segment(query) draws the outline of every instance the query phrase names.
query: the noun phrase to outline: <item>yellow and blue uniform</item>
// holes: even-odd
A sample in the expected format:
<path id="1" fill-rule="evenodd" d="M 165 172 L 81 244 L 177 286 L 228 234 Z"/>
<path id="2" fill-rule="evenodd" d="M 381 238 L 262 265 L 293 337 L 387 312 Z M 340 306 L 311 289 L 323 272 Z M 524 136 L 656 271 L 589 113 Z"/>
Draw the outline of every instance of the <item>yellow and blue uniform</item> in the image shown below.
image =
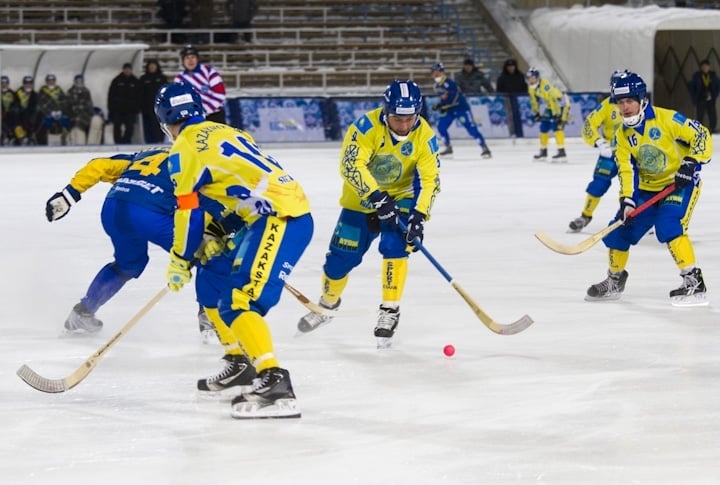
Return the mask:
<path id="1" fill-rule="evenodd" d="M 532 112 L 536 117 L 540 117 L 541 122 L 539 128 L 540 134 L 539 136 L 541 148 L 547 148 L 549 137 L 549 131 L 554 131 L 558 148 L 564 147 L 565 138 L 563 126 L 567 121 L 569 110 L 569 103 L 567 97 L 556 87 L 546 79 L 539 79 L 535 87 L 528 85 L 528 91 Z"/>
<path id="2" fill-rule="evenodd" d="M 400 218 L 407 224 L 410 210 L 417 211 L 429 219 L 433 203 L 440 190 L 438 150 L 437 137 L 428 123 L 420 116 L 405 140 L 397 140 L 388 128 L 382 107 L 363 114 L 348 129 L 344 138 L 340 160 L 340 173 L 343 183 L 340 205 L 342 209 L 331 239 L 324 266 L 322 301 L 333 305 L 338 302 L 351 270 L 360 264 L 371 243 L 380 235 L 379 250 L 383 257 L 383 301 L 398 302 L 404 289 L 408 255 L 412 250 L 399 230 L 390 224 L 380 224 L 367 196 L 378 190 L 387 192 L 395 201 L 401 212 Z"/>
<path id="3" fill-rule="evenodd" d="M 175 209 L 175 199 L 166 164 L 167 149 L 152 149 L 133 154 L 120 154 L 110 157 L 103 157 L 92 159 L 74 175 L 66 189 L 78 201 L 81 194 L 101 181 L 113 184 L 106 197 L 101 212 L 101 219 L 104 230 L 111 240 L 114 251 L 114 260 L 103 267 L 94 278 L 81 302 L 89 312 L 94 313 L 120 290 L 129 279 L 139 278 L 149 261 L 148 246 L 151 242 L 169 251 L 172 242 L 173 224 L 172 216 Z"/>
<path id="4" fill-rule="evenodd" d="M 581 133 L 582 138 L 589 146 L 597 147 L 599 141 L 603 140 L 612 147 L 616 130 L 622 125 L 622 119 L 616 104 L 612 101 L 611 97 L 607 97 L 592 111 L 588 115 L 584 121 Z M 617 174 L 617 166 L 613 157 L 605 157 L 600 153 L 593 172 L 593 177 L 586 189 L 587 194 L 582 215 L 591 218 L 601 198 L 609 189 L 613 179 Z"/>
<path id="5" fill-rule="evenodd" d="M 644 112 L 644 121 L 636 127 L 621 126 L 616 133 L 616 157 L 620 187 L 620 197 L 631 197 L 638 206 L 672 183 L 684 157 L 689 156 L 698 162 L 693 182 L 678 190 L 658 204 L 635 217 L 630 224 L 625 224 L 605 237 L 604 242 L 610 250 L 610 268 L 612 272 L 622 271 L 627 263 L 629 247 L 635 244 L 654 224 L 657 240 L 667 244 L 677 265 L 682 270 L 695 265 L 695 258 L 692 244 L 687 235 L 687 226 L 702 188 L 699 172 L 703 164 L 709 162 L 712 154 L 712 139 L 709 131 L 698 122 L 672 110 L 647 105 Z"/>
<path id="6" fill-rule="evenodd" d="M 284 282 L 311 240 L 313 228 L 309 202 L 300 184 L 271 157 L 260 150 L 250 135 L 227 125 L 206 121 L 199 115 L 184 122 L 171 150 L 169 161 L 178 207 L 174 217 L 174 237 L 171 252 L 188 261 L 201 245 L 202 233 L 195 228 L 204 224 L 204 212 L 213 206 L 224 207 L 226 212 L 233 213 L 249 225 L 247 232 L 231 253 L 233 259 L 229 285 L 221 292 L 217 314 L 243 345 L 258 371 L 279 366 L 275 356 L 269 329 L 263 317 L 279 300 Z"/>

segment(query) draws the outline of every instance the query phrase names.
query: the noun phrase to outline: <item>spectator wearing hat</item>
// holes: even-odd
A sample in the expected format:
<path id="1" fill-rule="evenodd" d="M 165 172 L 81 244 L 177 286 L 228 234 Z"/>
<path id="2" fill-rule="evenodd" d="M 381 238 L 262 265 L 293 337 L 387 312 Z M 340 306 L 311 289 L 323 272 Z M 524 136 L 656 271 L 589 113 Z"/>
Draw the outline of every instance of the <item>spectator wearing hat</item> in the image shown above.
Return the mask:
<path id="1" fill-rule="evenodd" d="M 68 143 L 71 145 L 85 145 L 88 141 L 88 134 L 94 113 L 94 106 L 91 94 L 89 90 L 84 83 L 84 76 L 78 73 L 74 78 L 72 87 L 69 88 L 67 93 L 69 101 L 69 117 L 71 126 Z"/>
<path id="2" fill-rule="evenodd" d="M 0 144 L 5 145 L 18 144 L 15 130 L 18 124 L 20 105 L 16 93 L 10 87 L 10 81 L 8 76 L 0 76 L 0 94 L 2 101 L 2 132 L 0 138 Z"/>
<path id="3" fill-rule="evenodd" d="M 474 96 L 481 95 L 485 93 L 493 93 L 494 91 L 492 84 L 482 71 L 477 68 L 472 58 L 466 58 L 463 63 L 463 69 L 455 74 L 455 81 L 457 85 L 464 94 L 468 96 Z"/>
<path id="4" fill-rule="evenodd" d="M 38 106 L 43 121 L 42 128 L 38 134 L 38 144 L 57 145 L 61 144 L 66 145 L 70 127 L 70 122 L 68 114 L 69 105 L 67 96 L 61 87 L 57 85 L 57 80 L 55 74 L 48 74 L 45 79 L 45 85 L 41 87 L 38 93 Z"/>
<path id="5" fill-rule="evenodd" d="M 527 95 L 528 88 L 524 73 L 519 70 L 516 59 L 509 59 L 505 60 L 501 74 L 497 77 L 496 86 L 497 93 L 507 94 L 506 105 L 508 117 L 508 125 L 512 135 L 518 136 L 522 136 L 522 123 L 517 98 L 518 95 Z"/>
<path id="6" fill-rule="evenodd" d="M 192 45 L 186 45 L 180 52 L 181 62 L 182 60 L 183 71 L 176 75 L 174 82 L 187 84 L 193 87 L 200 95 L 203 105 L 204 113 L 207 120 L 225 124 L 225 112 L 224 105 L 226 97 L 226 91 L 223 79 L 220 75 L 212 66 L 200 62 L 199 51 Z"/>
<path id="7" fill-rule="evenodd" d="M 16 92 L 20 105 L 18 126 L 16 129 L 16 137 L 19 144 L 24 145 L 36 145 L 38 133 L 41 129 L 42 119 L 39 111 L 38 102 L 38 94 L 34 89 L 34 80 L 32 76 L 24 76 L 22 85 Z"/>
<path id="8" fill-rule="evenodd" d="M 140 82 L 136 76 L 134 76 L 132 64 L 124 63 L 121 71 L 111 82 L 108 93 L 108 105 L 109 118 L 113 125 L 113 136 L 115 144 L 128 144 L 132 143 L 134 128 L 137 121 L 141 103 L 141 87 Z"/>
<path id="9" fill-rule="evenodd" d="M 141 89 L 141 108 L 143 127 L 144 141 L 149 144 L 158 144 L 164 141 L 165 136 L 161 129 L 154 111 L 155 96 L 160 87 L 167 83 L 167 78 L 163 72 L 157 60 L 153 59 L 149 59 L 146 64 L 144 74 L 139 78 Z"/>

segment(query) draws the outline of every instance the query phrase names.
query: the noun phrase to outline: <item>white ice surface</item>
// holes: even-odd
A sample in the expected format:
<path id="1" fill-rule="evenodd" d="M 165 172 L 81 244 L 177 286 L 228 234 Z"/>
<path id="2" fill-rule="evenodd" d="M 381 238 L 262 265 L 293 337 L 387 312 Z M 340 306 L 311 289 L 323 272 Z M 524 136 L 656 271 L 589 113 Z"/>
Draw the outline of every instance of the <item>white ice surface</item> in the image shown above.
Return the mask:
<path id="1" fill-rule="evenodd" d="M 100 225 L 99 212 L 107 186 L 92 188 L 66 218 L 50 225 L 44 218 L 45 199 L 65 185 L 77 168 L 99 153 L 7 153 L 0 155 L 0 234 L 2 279 L 0 313 L 0 483 L 16 485 L 138 484 L 576 484 L 720 484 L 720 322 L 717 307 L 720 284 L 720 168 L 712 164 L 702 171 L 706 186 L 690 226 L 698 261 L 705 274 L 711 306 L 687 309 L 671 308 L 667 293 L 682 281 L 666 247 L 649 235 L 631 252 L 627 290 L 619 302 L 589 303 L 582 300 L 587 286 L 605 278 L 607 253 L 601 243 L 580 256 L 560 256 L 543 247 L 532 235 L 542 229 L 561 242 L 572 244 L 603 228 L 616 209 L 617 184 L 603 200 L 591 225 L 581 234 L 566 234 L 567 223 L 579 214 L 597 153 L 577 140 L 568 142 L 568 164 L 531 163 L 537 140 L 492 142 L 493 160 L 480 160 L 476 145 L 456 144 L 454 159 L 443 161 L 442 189 L 424 239 L 429 251 L 484 310 L 503 323 L 529 313 L 537 323 L 521 334 L 505 337 L 491 333 L 421 253 L 413 255 L 394 350 L 377 351 L 372 333 L 380 292 L 380 259 L 374 247 L 351 277 L 342 306 L 367 313 L 340 319 L 310 335 L 295 339 L 296 321 L 306 310 L 288 293 L 269 315 L 278 357 L 291 374 L 303 417 L 299 420 L 237 421 L 229 416 L 229 403 L 197 400 L 195 379 L 219 370 L 220 346 L 200 344 L 192 287 L 167 296 L 116 345 L 81 385 L 63 394 L 45 394 L 28 387 L 14 373 L 23 362 L 47 378 L 65 377 L 91 355 L 163 286 L 166 255 L 153 248 L 148 269 L 98 312 L 106 327 L 100 335 L 84 338 L 58 338 L 63 321 L 99 268 L 112 259 L 111 246 Z M 313 299 L 317 299 L 324 253 L 339 209 L 338 145 L 267 148 L 305 186 L 314 210 L 316 235 L 289 282 Z M 452 359 L 443 356 L 442 347 L 451 342 L 458 350 Z"/>

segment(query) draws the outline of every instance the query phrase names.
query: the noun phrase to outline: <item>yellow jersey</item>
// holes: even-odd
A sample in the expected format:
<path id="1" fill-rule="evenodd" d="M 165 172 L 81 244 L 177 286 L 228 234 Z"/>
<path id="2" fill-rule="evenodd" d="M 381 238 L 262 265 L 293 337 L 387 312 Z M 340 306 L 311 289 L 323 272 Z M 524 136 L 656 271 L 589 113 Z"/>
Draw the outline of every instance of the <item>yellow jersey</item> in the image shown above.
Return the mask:
<path id="1" fill-rule="evenodd" d="M 607 97 L 592 111 L 588 115 L 584 121 L 581 133 L 583 140 L 589 145 L 595 147 L 598 140 L 602 138 L 606 140 L 613 147 L 616 130 L 622 125 L 622 118 L 616 104 L 610 101 L 611 97 Z"/>

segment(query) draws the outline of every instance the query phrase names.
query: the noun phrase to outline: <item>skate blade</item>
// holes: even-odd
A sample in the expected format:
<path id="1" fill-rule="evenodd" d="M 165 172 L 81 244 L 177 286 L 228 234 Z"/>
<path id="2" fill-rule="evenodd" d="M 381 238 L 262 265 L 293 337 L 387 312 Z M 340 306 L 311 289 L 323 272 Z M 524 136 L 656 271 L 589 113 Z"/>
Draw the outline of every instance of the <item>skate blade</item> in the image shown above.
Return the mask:
<path id="1" fill-rule="evenodd" d="M 252 401 L 244 401 L 232 405 L 231 416 L 236 419 L 276 419 L 297 418 L 301 418 L 301 412 L 297 405 L 296 399 L 279 399 L 271 404 L 267 405 Z"/>
<path id="2" fill-rule="evenodd" d="M 709 305 L 709 301 L 706 298 L 706 293 L 699 293 L 694 295 L 684 296 L 680 296 L 672 297 L 671 302 L 672 306 L 677 307 L 688 307 L 705 306 Z"/>
<path id="3" fill-rule="evenodd" d="M 376 337 L 377 341 L 376 346 L 377 344 L 377 349 L 380 350 L 388 349 L 392 348 L 392 338 L 390 337 Z"/>
<path id="4" fill-rule="evenodd" d="M 254 389 L 254 385 L 250 385 L 248 386 L 235 386 L 225 389 L 213 391 L 206 391 L 198 389 L 196 391 L 196 395 L 199 400 L 208 401 L 229 401 L 242 395 L 252 392 Z"/>
<path id="5" fill-rule="evenodd" d="M 594 297 L 587 295 L 586 294 L 584 300 L 587 301 L 591 302 L 608 301 L 615 301 L 620 299 L 621 297 L 621 293 L 614 293 L 601 297 Z"/>

